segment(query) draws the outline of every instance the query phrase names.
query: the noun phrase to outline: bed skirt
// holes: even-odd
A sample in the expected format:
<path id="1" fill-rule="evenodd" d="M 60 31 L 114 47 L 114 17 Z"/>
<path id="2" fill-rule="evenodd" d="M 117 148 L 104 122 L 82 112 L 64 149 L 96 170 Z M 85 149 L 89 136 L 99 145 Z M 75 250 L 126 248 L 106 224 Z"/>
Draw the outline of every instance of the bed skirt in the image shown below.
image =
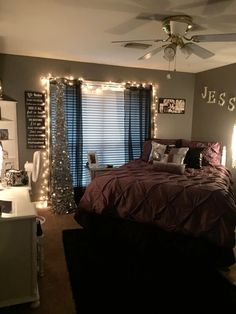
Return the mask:
<path id="1" fill-rule="evenodd" d="M 74 219 L 82 226 L 87 229 L 90 234 L 98 239 L 107 243 L 108 247 L 115 246 L 135 250 L 139 256 L 152 259 L 165 257 L 166 258 L 182 260 L 188 262 L 199 265 L 207 265 L 219 268 L 224 269 L 235 263 L 235 257 L 232 248 L 220 247 L 204 238 L 197 238 L 187 235 L 180 234 L 173 232 L 169 232 L 161 229 L 156 226 L 112 217 L 95 213 L 90 213 L 83 211 L 79 211 L 75 213 Z"/>

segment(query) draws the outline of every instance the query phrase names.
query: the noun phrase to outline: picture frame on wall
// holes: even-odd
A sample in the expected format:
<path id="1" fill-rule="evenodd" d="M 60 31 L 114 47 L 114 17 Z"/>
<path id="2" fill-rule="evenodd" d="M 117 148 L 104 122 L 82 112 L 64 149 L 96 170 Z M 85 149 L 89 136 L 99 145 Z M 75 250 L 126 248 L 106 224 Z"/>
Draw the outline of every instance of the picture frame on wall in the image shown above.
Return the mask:
<path id="1" fill-rule="evenodd" d="M 15 169 L 15 159 L 13 158 L 6 158 L 8 159 L 3 159 L 2 168 L 1 176 L 5 176 L 6 172 L 11 169 Z"/>
<path id="2" fill-rule="evenodd" d="M 8 129 L 0 129 L 0 140 L 8 140 L 9 138 Z"/>
<path id="3" fill-rule="evenodd" d="M 89 168 L 94 168 L 98 167 L 98 160 L 96 151 L 89 151 L 88 154 L 88 164 Z"/>
<path id="4" fill-rule="evenodd" d="M 178 114 L 183 114 L 185 113 L 186 99 L 174 98 L 159 98 L 158 105 L 158 113 Z"/>

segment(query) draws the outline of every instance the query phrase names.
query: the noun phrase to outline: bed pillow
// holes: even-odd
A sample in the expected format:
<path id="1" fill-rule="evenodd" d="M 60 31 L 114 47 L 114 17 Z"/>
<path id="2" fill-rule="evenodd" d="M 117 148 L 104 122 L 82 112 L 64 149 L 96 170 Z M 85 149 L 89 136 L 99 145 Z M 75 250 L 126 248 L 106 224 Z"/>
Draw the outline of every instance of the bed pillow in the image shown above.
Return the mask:
<path id="1" fill-rule="evenodd" d="M 169 154 L 171 149 L 174 148 L 176 148 L 176 145 L 174 144 L 168 144 L 166 147 L 165 154 L 169 155 L 167 154 Z"/>
<path id="2" fill-rule="evenodd" d="M 153 165 L 155 170 L 163 172 L 167 172 L 177 174 L 184 174 L 185 168 L 185 164 L 171 163 L 164 163 L 156 161 L 153 161 Z"/>
<path id="3" fill-rule="evenodd" d="M 168 163 L 172 163 L 183 164 L 184 162 L 185 157 L 189 148 L 187 147 L 183 147 L 181 148 L 171 148 L 171 149 L 168 155 Z"/>
<path id="4" fill-rule="evenodd" d="M 170 145 L 175 145 L 175 147 L 181 147 L 181 140 L 179 139 L 148 139 L 150 140 L 146 140 L 143 145 L 143 150 L 141 156 L 141 158 L 142 160 L 147 162 L 149 159 L 150 154 L 152 149 L 152 141 L 160 144 L 169 146 Z"/>
<path id="5" fill-rule="evenodd" d="M 221 144 L 218 142 L 212 142 L 196 141 L 186 140 L 182 140 L 182 146 L 186 146 L 190 148 L 197 147 L 201 147 L 203 148 L 202 155 L 202 164 L 203 166 L 212 165 L 212 166 L 221 164 Z"/>
<path id="6" fill-rule="evenodd" d="M 149 157 L 149 161 L 154 160 L 161 162 L 163 161 L 165 157 L 166 145 L 165 145 L 152 141 L 152 147 L 151 152 Z"/>
<path id="7" fill-rule="evenodd" d="M 202 147 L 192 147 L 194 148 L 189 148 L 189 150 L 188 150 L 184 160 L 184 164 L 186 164 L 186 167 L 191 168 L 193 168 L 198 169 L 202 167 L 202 152 L 204 148 Z"/>

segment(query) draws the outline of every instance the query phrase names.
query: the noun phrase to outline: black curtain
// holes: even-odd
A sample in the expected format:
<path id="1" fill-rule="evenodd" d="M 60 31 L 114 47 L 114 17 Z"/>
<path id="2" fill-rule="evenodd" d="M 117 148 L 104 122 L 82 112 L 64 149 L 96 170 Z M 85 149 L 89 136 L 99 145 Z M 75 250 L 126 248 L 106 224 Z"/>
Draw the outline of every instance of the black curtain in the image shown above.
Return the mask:
<path id="1" fill-rule="evenodd" d="M 125 108 L 124 115 L 125 139 L 125 158 L 126 162 L 140 157 L 141 153 L 142 153 L 143 143 L 145 139 L 150 138 L 151 134 L 151 115 L 152 93 L 152 85 L 144 86 L 140 85 L 139 87 L 127 85 L 124 94 L 124 104 Z"/>

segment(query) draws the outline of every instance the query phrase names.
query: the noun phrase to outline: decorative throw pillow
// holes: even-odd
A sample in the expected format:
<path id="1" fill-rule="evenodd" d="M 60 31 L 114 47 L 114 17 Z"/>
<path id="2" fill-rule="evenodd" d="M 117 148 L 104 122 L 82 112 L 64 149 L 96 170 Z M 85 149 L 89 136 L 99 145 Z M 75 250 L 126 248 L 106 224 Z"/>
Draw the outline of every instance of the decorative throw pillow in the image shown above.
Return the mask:
<path id="1" fill-rule="evenodd" d="M 175 145 L 177 147 L 181 147 L 181 139 L 149 139 L 144 141 L 143 148 L 141 156 L 141 159 L 146 162 L 150 159 L 149 158 L 152 148 L 152 141 L 156 142 L 163 145 Z"/>
<path id="2" fill-rule="evenodd" d="M 159 161 L 159 162 L 163 160 L 164 154 L 166 149 L 166 145 L 163 145 L 159 143 L 157 143 L 153 141 L 152 142 L 152 149 L 149 157 L 149 161 L 154 160 Z"/>
<path id="3" fill-rule="evenodd" d="M 164 163 L 158 162 L 154 160 L 153 163 L 154 169 L 158 171 L 165 172 L 167 172 L 177 174 L 184 174 L 185 168 L 185 164 L 171 163 Z"/>
<path id="4" fill-rule="evenodd" d="M 182 140 L 182 146 L 186 146 L 190 148 L 197 147 L 201 147 L 203 148 L 202 155 L 202 164 L 203 166 L 212 165 L 219 165 L 221 162 L 221 144 L 218 142 L 212 142 L 196 141 L 186 140 Z"/>
<path id="5" fill-rule="evenodd" d="M 202 167 L 202 151 L 205 149 L 202 147 L 192 147 L 194 148 L 189 148 L 189 150 L 188 150 L 184 160 L 184 164 L 186 164 L 186 167 L 198 169 Z"/>
<path id="6" fill-rule="evenodd" d="M 165 151 L 165 154 L 169 154 L 169 153 L 171 149 L 176 147 L 176 145 L 174 144 L 168 144 Z"/>
<path id="7" fill-rule="evenodd" d="M 184 162 L 185 157 L 187 152 L 189 149 L 188 147 L 184 147 L 180 148 L 172 148 L 169 153 L 168 158 L 168 162 L 172 163 L 183 164 Z"/>

